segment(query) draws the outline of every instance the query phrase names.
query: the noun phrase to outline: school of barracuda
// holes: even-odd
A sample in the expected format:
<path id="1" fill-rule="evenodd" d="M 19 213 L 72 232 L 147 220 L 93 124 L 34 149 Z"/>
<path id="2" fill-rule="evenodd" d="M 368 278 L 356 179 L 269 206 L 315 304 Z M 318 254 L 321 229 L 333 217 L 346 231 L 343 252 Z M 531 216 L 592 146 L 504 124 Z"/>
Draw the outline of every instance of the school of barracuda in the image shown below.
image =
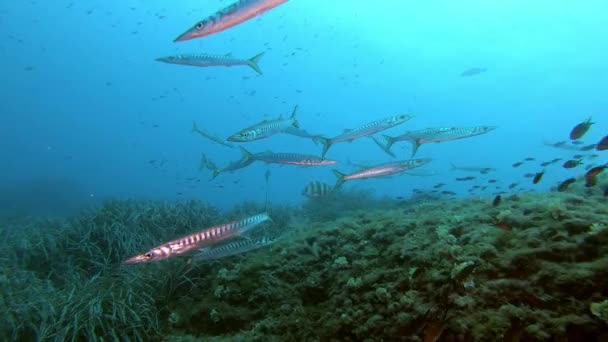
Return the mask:
<path id="1" fill-rule="evenodd" d="M 312 167 L 320 167 L 335 164 L 339 161 L 324 158 L 330 147 L 341 142 L 348 142 L 365 137 L 369 138 L 384 152 L 392 157 L 397 157 L 390 149 L 397 142 L 408 141 L 412 146 L 410 159 L 417 153 L 421 144 L 438 143 L 478 136 L 495 130 L 496 126 L 442 127 L 432 127 L 415 131 L 405 131 L 398 135 L 377 134 L 401 125 L 414 118 L 414 114 L 397 114 L 387 117 L 380 116 L 376 121 L 360 124 L 355 128 L 348 128 L 331 138 L 309 132 L 301 128 L 296 116 L 297 104 L 289 117 L 280 116 L 272 120 L 263 120 L 241 129 L 225 140 L 199 128 L 194 122 L 192 131 L 215 143 L 228 148 L 234 148 L 233 143 L 243 143 L 270 138 L 277 134 L 287 134 L 311 140 L 323 146 L 319 156 L 282 151 L 251 152 L 240 146 L 242 157 L 220 168 L 203 154 L 201 158 L 200 168 L 210 170 L 214 178 L 225 172 L 232 172 L 248 167 L 257 161 L 279 164 Z M 271 219 L 267 212 L 207 228 L 162 244 L 123 262 L 127 264 L 146 263 L 178 256 L 187 256 L 193 261 L 212 260 L 246 252 L 270 245 L 278 239 L 274 236 L 250 237 L 252 231 Z M 240 0 L 203 19 L 177 37 L 174 41 L 181 42 L 218 33 L 245 22 L 289 1 L 287 0 Z M 377 165 L 358 165 L 359 170 L 348 174 L 333 169 L 338 181 L 332 186 L 315 180 L 307 184 L 302 193 L 312 200 L 337 193 L 346 181 L 391 176 L 404 173 L 411 174 L 412 170 L 433 162 L 429 157 L 385 162 Z M 155 60 L 164 63 L 197 67 L 230 66 L 248 66 L 258 74 L 263 75 L 259 63 L 264 52 L 247 59 L 207 52 L 194 52 L 189 54 L 161 57 Z M 599 143 L 581 148 L 567 145 L 563 142 L 546 145 L 558 148 L 569 148 L 582 151 L 593 149 L 600 151 L 608 149 L 608 137 L 604 137 Z M 575 127 L 569 136 L 573 140 L 580 139 L 593 123 L 590 118 Z M 587 187 L 595 184 L 595 176 L 604 170 L 608 165 L 601 165 L 589 170 L 585 177 Z M 472 76 L 486 69 L 473 69 L 464 72 L 461 76 Z M 571 178 L 560 184 L 557 191 L 562 191 L 575 180 Z M 573 160 L 565 162 L 564 167 L 576 167 L 581 161 Z M 495 170 L 491 168 L 478 168 L 473 171 L 484 174 Z M 541 180 L 544 170 L 534 175 L 534 183 Z M 471 168 L 453 166 L 454 170 L 472 171 Z M 391 113 L 377 113 L 384 116 Z M 501 200 L 498 194 L 495 202 Z M 469 180 L 465 177 L 457 180 Z"/>

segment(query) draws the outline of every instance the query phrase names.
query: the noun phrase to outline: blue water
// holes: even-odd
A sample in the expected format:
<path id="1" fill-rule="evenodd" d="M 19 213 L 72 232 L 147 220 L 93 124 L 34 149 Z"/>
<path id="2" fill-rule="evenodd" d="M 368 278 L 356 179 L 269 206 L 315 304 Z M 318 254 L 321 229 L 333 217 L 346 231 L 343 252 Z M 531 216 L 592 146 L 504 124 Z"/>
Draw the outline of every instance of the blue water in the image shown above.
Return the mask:
<path id="1" fill-rule="evenodd" d="M 385 133 L 393 135 L 426 127 L 496 125 L 497 131 L 465 140 L 422 146 L 416 156 L 435 159 L 425 169 L 438 174 L 430 177 L 408 176 L 348 183 L 346 187 L 370 188 L 379 196 L 409 196 L 413 188 L 428 189 L 441 181 L 464 197 L 472 184 L 485 184 L 486 178 L 498 178 L 504 187 L 512 182 L 526 183 L 525 189 L 547 190 L 566 177 L 581 175 L 581 170 L 564 170 L 558 164 L 549 168 L 543 182 L 534 187 L 521 174 L 541 171 L 538 162 L 559 157 L 567 159 L 574 153 L 546 147 L 542 142 L 566 140 L 571 128 L 591 115 L 596 123 L 583 141 L 592 144 L 608 133 L 607 97 L 608 61 L 608 6 L 605 1 L 511 1 L 498 3 L 485 1 L 349 1 L 293 0 L 256 19 L 213 36 L 175 44 L 173 39 L 200 19 L 226 5 L 228 1 L 5 1 L 0 4 L 0 49 L 2 82 L 0 86 L 0 133 L 2 137 L 0 187 L 37 189 L 42 179 L 51 188 L 70 190 L 72 204 L 87 206 L 110 196 L 175 200 L 196 198 L 225 209 L 243 201 L 265 201 L 265 171 L 271 169 L 269 197 L 273 203 L 300 204 L 302 188 L 311 180 L 334 183 L 331 167 L 309 168 L 257 164 L 209 182 L 210 172 L 198 170 L 201 151 L 220 166 L 241 157 L 239 151 L 220 146 L 189 132 L 193 122 L 222 138 L 265 118 L 287 115 L 299 104 L 298 118 L 303 129 L 329 136 L 393 114 L 411 112 L 417 117 Z M 245 59 L 265 50 L 261 63 L 262 77 L 246 67 L 193 68 L 155 62 L 157 57 L 181 53 L 229 53 Z M 327 158 L 372 164 L 393 160 L 368 139 L 332 146 Z M 250 150 L 320 154 L 321 148 L 309 140 L 279 134 L 271 138 L 243 145 Z M 454 178 L 468 174 L 450 171 L 450 162 L 464 166 L 494 167 L 499 171 L 472 183 L 455 183 Z M 489 71 L 472 77 L 460 77 L 460 73 L 471 67 L 485 67 Z M 400 159 L 409 158 L 410 145 L 402 142 L 394 147 Z M 530 155 L 540 161 L 515 169 L 510 164 Z M 344 171 L 353 170 L 342 162 L 334 168 Z M 165 161 L 162 167 L 151 166 L 149 160 Z M 193 189 L 190 177 L 200 178 Z M 605 152 L 597 161 L 607 161 Z"/>

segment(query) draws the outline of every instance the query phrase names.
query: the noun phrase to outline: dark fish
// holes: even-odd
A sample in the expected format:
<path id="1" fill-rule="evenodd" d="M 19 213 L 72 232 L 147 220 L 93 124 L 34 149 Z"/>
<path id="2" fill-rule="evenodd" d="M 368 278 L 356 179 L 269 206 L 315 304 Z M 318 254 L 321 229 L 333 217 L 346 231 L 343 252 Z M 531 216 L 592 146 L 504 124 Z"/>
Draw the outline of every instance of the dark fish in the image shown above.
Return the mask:
<path id="1" fill-rule="evenodd" d="M 590 116 L 587 120 L 578 124 L 571 130 L 570 135 L 570 139 L 572 140 L 576 140 L 582 138 L 584 135 L 594 123 L 590 121 L 592 120 Z"/>
<path id="2" fill-rule="evenodd" d="M 456 193 L 452 191 L 449 191 L 445 190 L 441 192 L 441 194 L 448 195 L 456 195 Z"/>
<path id="3" fill-rule="evenodd" d="M 489 178 L 488 183 L 495 183 L 498 181 L 495 179 L 490 179 Z"/>
<path id="4" fill-rule="evenodd" d="M 551 163 L 556 163 L 562 160 L 562 158 L 556 158 L 552 160 L 551 159 Z"/>
<path id="5" fill-rule="evenodd" d="M 524 162 L 517 162 L 513 164 L 512 163 L 512 167 L 516 168 L 517 167 L 521 166 L 523 163 Z"/>
<path id="6" fill-rule="evenodd" d="M 571 144 L 574 145 L 581 145 L 585 142 L 583 142 L 579 140 L 575 140 L 577 141 L 572 141 Z"/>
<path id="7" fill-rule="evenodd" d="M 332 192 L 332 187 L 328 184 L 317 181 L 314 181 L 307 184 L 302 193 L 304 195 L 310 198 L 315 198 L 322 197 L 326 196 Z"/>
<path id="8" fill-rule="evenodd" d="M 528 157 L 523 160 L 525 161 L 535 161 L 535 158 L 531 157 Z"/>
<path id="9" fill-rule="evenodd" d="M 473 67 L 463 71 L 460 75 L 462 77 L 468 77 L 478 75 L 487 71 L 487 68 L 477 67 Z"/>
<path id="10" fill-rule="evenodd" d="M 573 156 L 573 159 L 581 159 L 585 157 L 586 155 L 581 154 L 577 154 Z"/>
<path id="11" fill-rule="evenodd" d="M 513 189 L 518 186 L 518 183 L 513 183 L 508 186 L 509 189 Z"/>
<path id="12" fill-rule="evenodd" d="M 434 185 L 433 188 L 437 189 L 442 187 L 446 184 L 442 183 L 437 183 L 439 184 Z"/>
<path id="13" fill-rule="evenodd" d="M 549 161 L 550 162 L 544 162 L 540 164 L 541 166 L 545 167 L 553 163 Z"/>
<path id="14" fill-rule="evenodd" d="M 581 161 L 579 160 L 569 160 L 565 162 L 564 162 L 562 166 L 565 168 L 574 168 L 581 164 Z"/>
<path id="15" fill-rule="evenodd" d="M 496 196 L 493 201 L 492 204 L 493 207 L 497 207 L 501 202 L 502 198 L 501 199 L 501 195 L 496 195 Z"/>
<path id="16" fill-rule="evenodd" d="M 473 180 L 476 178 L 472 176 L 468 176 L 466 177 L 460 177 L 455 179 L 458 181 L 468 181 Z"/>
<path id="17" fill-rule="evenodd" d="M 533 179 L 533 184 L 537 184 L 541 180 L 543 176 L 545 171 L 543 169 L 543 171 L 536 173 L 536 174 Z"/>
<path id="18" fill-rule="evenodd" d="M 558 191 L 561 192 L 566 191 L 570 184 L 571 184 L 575 182 L 575 178 L 568 178 L 559 184 L 557 188 Z"/>
<path id="19" fill-rule="evenodd" d="M 536 174 L 534 173 L 528 173 L 524 174 L 524 177 L 527 178 L 532 178 L 536 176 Z"/>
<path id="20" fill-rule="evenodd" d="M 585 185 L 586 187 L 590 187 L 596 185 L 597 181 L 596 177 L 601 173 L 605 170 L 604 169 L 608 167 L 608 163 L 607 165 L 603 165 L 594 167 L 588 171 L 585 175 Z"/>
<path id="21" fill-rule="evenodd" d="M 588 151 L 598 148 L 598 144 L 589 144 L 591 145 L 587 145 L 579 148 L 580 151 Z"/>
<path id="22" fill-rule="evenodd" d="M 603 137 L 597 145 L 596 149 L 601 151 L 602 150 L 607 150 L 608 148 L 608 135 L 604 137 Z"/>

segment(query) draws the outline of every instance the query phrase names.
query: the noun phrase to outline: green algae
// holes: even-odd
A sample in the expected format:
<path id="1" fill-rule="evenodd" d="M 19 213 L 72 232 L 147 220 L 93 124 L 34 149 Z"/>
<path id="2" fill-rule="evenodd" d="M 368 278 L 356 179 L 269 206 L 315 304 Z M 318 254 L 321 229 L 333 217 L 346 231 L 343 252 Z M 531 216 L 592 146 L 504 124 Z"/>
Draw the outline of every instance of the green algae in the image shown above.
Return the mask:
<path id="1" fill-rule="evenodd" d="M 12 222 L 8 238 L 2 244 L 2 309 L 7 313 L 0 322 L 0 334 L 11 339 L 112 339 L 112 335 L 135 340 L 200 341 L 419 341 L 425 338 L 452 341 L 582 340 L 599 341 L 607 337 L 606 309 L 608 261 L 608 209 L 598 190 L 573 188 L 570 193 L 534 193 L 506 196 L 499 207 L 492 207 L 490 199 L 437 200 L 399 206 L 382 201 L 372 205 L 369 198 L 351 199 L 365 204 L 351 208 L 335 205 L 332 214 L 322 205 L 324 220 L 314 215 L 316 203 L 299 210 L 284 207 L 272 208 L 273 223 L 257 234 L 283 234 L 280 240 L 266 248 L 213 262 L 189 264 L 182 259 L 132 267 L 119 266 L 122 259 L 163 241 L 216 223 L 261 210 L 259 205 L 247 203 L 224 215 L 199 201 L 176 204 L 151 202 L 115 201 L 64 222 Z"/>

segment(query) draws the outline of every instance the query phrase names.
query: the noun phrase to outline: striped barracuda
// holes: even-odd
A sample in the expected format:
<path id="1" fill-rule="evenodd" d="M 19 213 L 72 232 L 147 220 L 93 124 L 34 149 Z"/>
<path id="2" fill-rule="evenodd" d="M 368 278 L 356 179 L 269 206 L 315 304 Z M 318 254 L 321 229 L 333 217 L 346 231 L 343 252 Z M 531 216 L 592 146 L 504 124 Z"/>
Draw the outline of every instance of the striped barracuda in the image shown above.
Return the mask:
<path id="1" fill-rule="evenodd" d="M 388 150 L 395 142 L 402 141 L 409 141 L 413 146 L 411 157 L 413 157 L 421 145 L 427 143 L 437 143 L 465 138 L 484 134 L 496 129 L 496 126 L 477 126 L 473 127 L 457 127 L 435 128 L 429 128 L 417 131 L 411 131 L 396 137 L 389 136 L 385 135 Z"/>
<path id="2" fill-rule="evenodd" d="M 262 72 L 258 64 L 264 53 L 262 52 L 248 59 L 233 58 L 231 54 L 222 55 L 204 54 L 183 54 L 158 58 L 157 57 L 156 61 L 172 64 L 193 66 L 200 67 L 223 66 L 229 67 L 234 66 L 248 66 L 261 75 Z"/>
<path id="3" fill-rule="evenodd" d="M 337 163 L 337 161 L 322 158 L 317 156 L 293 153 L 277 153 L 269 151 L 254 154 L 241 147 L 245 159 L 260 161 L 268 163 L 307 166 L 319 166 L 332 165 Z"/>
<path id="4" fill-rule="evenodd" d="M 405 114 L 401 115 L 393 116 L 368 123 L 360 127 L 354 129 L 346 130 L 341 134 L 332 138 L 316 137 L 315 140 L 323 144 L 323 149 L 322 156 L 324 156 L 332 145 L 338 143 L 347 141 L 350 142 L 358 138 L 370 136 L 381 131 L 394 127 L 407 121 L 414 117 L 411 115 Z"/>
<path id="5" fill-rule="evenodd" d="M 266 212 L 240 220 L 234 221 L 208 228 L 198 232 L 167 242 L 155 247 L 144 253 L 131 257 L 123 262 L 127 264 L 146 263 L 170 258 L 176 256 L 187 255 L 198 249 L 212 245 L 220 241 L 243 234 L 260 224 L 271 219 Z"/>
<path id="6" fill-rule="evenodd" d="M 430 162 L 432 159 L 424 158 L 422 159 L 414 159 L 385 163 L 359 170 L 350 174 L 344 174 L 336 170 L 333 171 L 337 178 L 335 189 L 339 188 L 343 183 L 349 180 L 373 178 L 389 176 L 410 170 L 424 165 Z"/>
<path id="7" fill-rule="evenodd" d="M 244 253 L 264 247 L 274 243 L 277 239 L 267 237 L 256 239 L 244 239 L 237 241 L 224 244 L 220 246 L 199 249 L 197 253 L 193 255 L 193 261 L 203 261 L 214 260 L 223 258 Z"/>
<path id="8" fill-rule="evenodd" d="M 263 139 L 278 133 L 284 132 L 287 128 L 292 127 L 299 128 L 299 124 L 296 117 L 297 106 L 295 106 L 291 116 L 287 119 L 282 118 L 282 116 L 273 120 L 264 120 L 252 126 L 245 128 L 229 137 L 227 140 L 234 142 L 248 142 Z"/>
<path id="9" fill-rule="evenodd" d="M 193 133 L 197 133 L 203 137 L 212 141 L 218 144 L 222 145 L 226 147 L 232 148 L 236 147 L 233 145 L 228 143 L 222 139 L 216 136 L 211 134 L 205 130 L 199 129 L 195 122 L 193 122 L 193 125 L 191 130 Z"/>
<path id="10" fill-rule="evenodd" d="M 289 0 L 240 0 L 220 10 L 214 14 L 198 22 L 192 27 L 177 37 L 174 41 L 177 42 L 203 37 L 220 32 L 244 22 L 261 14 L 288 1 Z"/>

